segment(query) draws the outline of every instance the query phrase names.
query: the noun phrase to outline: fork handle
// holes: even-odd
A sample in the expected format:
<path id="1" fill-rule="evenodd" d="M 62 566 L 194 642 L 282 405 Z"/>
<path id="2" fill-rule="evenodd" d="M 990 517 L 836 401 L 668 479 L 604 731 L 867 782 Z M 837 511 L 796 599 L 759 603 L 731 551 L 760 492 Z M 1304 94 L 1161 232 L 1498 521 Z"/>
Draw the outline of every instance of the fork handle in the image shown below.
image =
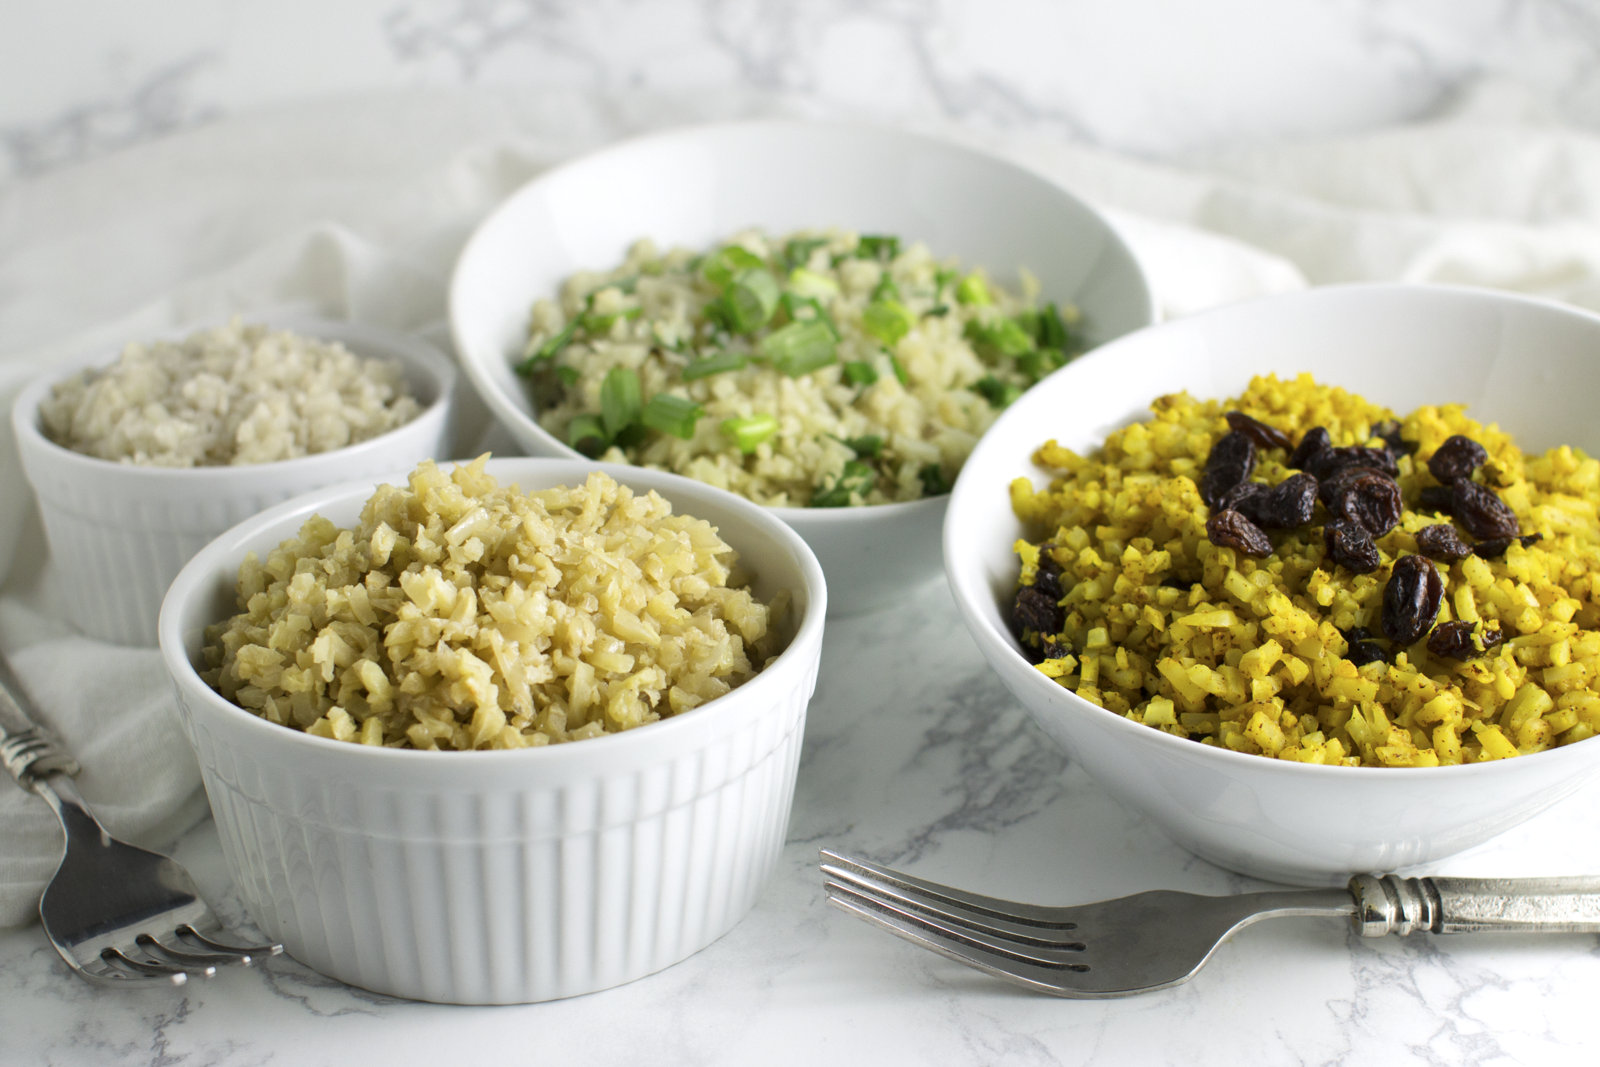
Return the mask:
<path id="1" fill-rule="evenodd" d="M 26 788 L 34 788 L 35 783 L 53 774 L 77 775 L 80 766 L 30 712 L 24 690 L 3 654 L 0 654 L 0 763 Z"/>
<path id="2" fill-rule="evenodd" d="M 1444 877 L 1400 878 L 1393 876 L 1357 875 L 1348 885 L 1358 907 L 1352 923 L 1362 936 L 1405 935 L 1415 932 L 1452 933 L 1480 931 L 1534 932 L 1600 932 L 1600 876 L 1511 879 L 1485 879 Z"/>

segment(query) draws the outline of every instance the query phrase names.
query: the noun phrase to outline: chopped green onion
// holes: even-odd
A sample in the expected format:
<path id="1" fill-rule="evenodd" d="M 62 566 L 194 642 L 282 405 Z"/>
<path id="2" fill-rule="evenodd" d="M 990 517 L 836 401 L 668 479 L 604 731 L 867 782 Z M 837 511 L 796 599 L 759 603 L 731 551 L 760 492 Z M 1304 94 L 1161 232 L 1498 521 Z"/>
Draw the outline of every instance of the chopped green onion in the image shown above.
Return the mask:
<path id="1" fill-rule="evenodd" d="M 619 320 L 631 320 L 641 316 L 643 308 L 633 307 L 610 313 L 599 314 L 591 311 L 583 313 L 578 320 L 583 329 L 593 334 L 604 334 L 609 332 L 613 324 Z"/>
<path id="2" fill-rule="evenodd" d="M 928 497 L 943 495 L 949 493 L 951 489 L 951 485 L 944 473 L 941 465 L 937 463 L 930 463 L 921 467 L 918 473 L 923 487 L 924 495 Z"/>
<path id="3" fill-rule="evenodd" d="M 992 304 L 992 298 L 981 274 L 974 272 L 962 279 L 956 289 L 956 300 L 963 305 L 976 306 Z"/>
<path id="4" fill-rule="evenodd" d="M 555 356 L 570 343 L 579 325 L 578 320 L 575 319 L 531 352 L 525 351 L 525 358 L 516 368 L 517 373 L 525 375 L 530 374 L 537 363 Z"/>
<path id="5" fill-rule="evenodd" d="M 846 462 L 840 474 L 833 484 L 819 489 L 811 498 L 810 507 L 833 507 L 850 506 L 853 495 L 865 496 L 876 485 L 877 474 L 869 464 L 859 460 L 851 460 Z"/>
<path id="6" fill-rule="evenodd" d="M 745 334 L 754 333 L 772 317 L 780 298 L 779 286 L 771 273 L 763 269 L 741 271 L 731 282 L 723 296 L 729 320 L 736 331 Z"/>
<path id="7" fill-rule="evenodd" d="M 862 327 L 867 333 L 888 346 L 894 346 L 916 323 L 916 315 L 902 304 L 893 300 L 880 300 L 868 305 L 862 316 Z"/>
<path id="8" fill-rule="evenodd" d="M 1056 304 L 1048 303 L 1038 312 L 1038 324 L 1035 334 L 1038 343 L 1041 348 L 1067 349 L 1069 342 L 1069 332 Z"/>
<path id="9" fill-rule="evenodd" d="M 952 268 L 940 268 L 935 272 L 934 283 L 936 297 L 945 288 L 955 281 L 958 273 Z"/>
<path id="10" fill-rule="evenodd" d="M 1014 319 L 1000 318 L 987 322 L 975 321 L 969 322 L 965 330 L 965 336 L 975 344 L 981 355 L 991 358 L 996 356 L 1015 358 L 1035 348 L 1031 333 Z"/>
<path id="11" fill-rule="evenodd" d="M 873 301 L 890 300 L 898 300 L 901 294 L 889 270 L 885 269 L 882 273 L 870 296 Z"/>
<path id="12" fill-rule="evenodd" d="M 833 363 L 836 359 L 836 343 L 826 323 L 812 320 L 793 322 L 767 335 L 759 344 L 759 351 L 764 358 L 771 361 L 775 368 L 791 377 L 797 377 Z"/>
<path id="13" fill-rule="evenodd" d="M 613 367 L 603 380 L 600 393 L 601 409 L 601 420 L 607 436 L 613 440 L 638 418 L 642 405 L 641 390 L 638 375 L 633 369 L 625 367 Z"/>
<path id="14" fill-rule="evenodd" d="M 827 238 L 796 238 L 787 242 L 782 254 L 782 259 L 784 266 L 792 270 L 804 267 L 809 261 L 812 253 L 818 248 L 828 244 Z"/>
<path id="15" fill-rule="evenodd" d="M 737 417 L 725 419 L 721 424 L 721 431 L 734 442 L 741 452 L 747 454 L 753 452 L 763 442 L 775 435 L 779 428 L 779 422 L 775 416 L 763 413 L 747 417 Z"/>
<path id="16" fill-rule="evenodd" d="M 1016 366 L 1034 383 L 1066 364 L 1068 358 L 1064 352 L 1055 348 L 1041 348 L 1034 351 L 1022 354 L 1016 358 Z"/>
<path id="17" fill-rule="evenodd" d="M 569 388 L 577 384 L 581 377 L 581 373 L 577 368 L 565 365 L 556 367 L 556 377 L 562 385 Z"/>
<path id="18" fill-rule="evenodd" d="M 853 450 L 859 458 L 872 458 L 879 455 L 883 446 L 883 437 L 879 435 L 864 435 L 858 437 L 841 439 L 842 443 Z"/>
<path id="19" fill-rule="evenodd" d="M 835 280 L 825 275 L 803 268 L 796 268 L 790 272 L 787 283 L 789 290 L 801 296 L 813 298 L 835 296 L 840 292 L 838 284 Z"/>
<path id="20" fill-rule="evenodd" d="M 857 258 L 891 261 L 899 255 L 900 240 L 897 236 L 875 235 L 864 235 L 860 237 L 855 254 Z"/>
<path id="21" fill-rule="evenodd" d="M 747 365 L 746 357 L 741 353 L 730 351 L 723 351 L 692 361 L 682 370 L 681 377 L 686 381 L 691 381 L 717 374 L 742 369 Z"/>
<path id="22" fill-rule="evenodd" d="M 590 458 L 594 458 L 603 453 L 608 442 L 608 437 L 599 418 L 591 414 L 581 414 L 574 417 L 568 427 L 567 444 Z"/>
<path id="23" fill-rule="evenodd" d="M 836 324 L 830 315 L 818 300 L 786 292 L 780 300 L 780 306 L 791 321 L 805 322 L 822 321 L 836 340 L 840 335 Z M 811 308 L 813 316 L 802 316 L 797 313 L 802 308 Z"/>
<path id="24" fill-rule="evenodd" d="M 896 356 L 891 353 L 889 357 L 891 368 L 896 378 L 902 386 L 909 385 L 909 376 L 907 372 Z"/>
<path id="25" fill-rule="evenodd" d="M 721 248 L 705 260 L 701 266 L 701 273 L 706 280 L 719 287 L 726 286 L 736 274 L 742 271 L 764 268 L 765 264 L 759 257 L 737 245 L 728 245 Z"/>
<path id="26" fill-rule="evenodd" d="M 848 383 L 854 385 L 869 385 L 875 383 L 878 378 L 878 373 L 871 363 L 866 361 L 849 361 L 842 365 L 843 376 Z"/>
<path id="27" fill-rule="evenodd" d="M 1016 385 L 1002 382 L 990 374 L 972 384 L 972 389 L 982 395 L 995 409 L 1002 409 L 1017 399 L 1024 391 Z"/>
<path id="28" fill-rule="evenodd" d="M 638 420 L 646 427 L 687 440 L 693 436 L 696 423 L 703 413 L 701 405 L 687 398 L 667 393 L 657 393 L 644 404 Z"/>
<path id="29" fill-rule="evenodd" d="M 928 310 L 925 314 L 928 317 L 943 317 L 949 313 L 950 309 L 947 304 L 937 304 Z"/>

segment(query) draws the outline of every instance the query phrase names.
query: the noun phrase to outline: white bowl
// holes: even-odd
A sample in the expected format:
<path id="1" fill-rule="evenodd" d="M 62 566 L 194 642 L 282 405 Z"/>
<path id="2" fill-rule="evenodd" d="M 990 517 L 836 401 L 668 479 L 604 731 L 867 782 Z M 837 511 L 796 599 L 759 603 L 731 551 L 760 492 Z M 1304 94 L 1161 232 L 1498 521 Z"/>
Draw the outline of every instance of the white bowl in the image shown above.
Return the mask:
<path id="1" fill-rule="evenodd" d="M 580 460 L 495 459 L 486 467 L 500 482 L 529 490 L 580 482 L 598 468 L 638 491 L 656 489 L 679 511 L 711 521 L 756 575 L 755 590 L 766 598 L 782 587 L 794 592 L 794 636 L 786 650 L 743 686 L 686 714 L 624 732 L 547 748 L 494 752 L 436 752 L 372 748 L 327 740 L 268 722 L 225 701 L 196 674 L 204 628 L 232 613 L 239 564 L 248 551 L 264 552 L 292 535 L 312 513 L 350 525 L 374 487 L 371 480 L 309 493 L 241 524 L 203 549 L 172 583 L 159 620 L 162 656 L 177 686 L 181 718 L 197 754 L 229 869 L 252 919 L 295 958 L 340 981 L 407 998 L 473 1004 L 533 1002 L 599 990 L 652 973 L 691 955 L 730 929 L 753 905 L 783 846 L 809 698 L 819 666 L 826 595 L 821 568 L 800 538 L 763 510 L 737 497 L 670 474 Z"/>
<path id="2" fill-rule="evenodd" d="M 464 248 L 451 282 L 450 307 L 456 348 L 464 370 L 497 418 L 529 454 L 568 457 L 579 455 L 539 425 L 528 389 L 511 367 L 524 345 L 532 300 L 555 295 L 562 280 L 579 269 L 611 269 L 635 241 L 648 235 L 662 247 L 707 248 L 741 229 L 756 226 L 774 233 L 829 226 L 899 235 L 1009 282 L 1023 266 L 1038 276 L 1045 298 L 1074 303 L 1082 310 L 1093 342 L 1100 343 L 1150 323 L 1155 318 L 1148 285 L 1134 256 L 1104 217 L 1056 185 L 1011 163 L 953 144 L 890 129 L 800 121 L 752 121 L 694 127 L 637 139 L 552 170 L 522 188 L 484 222 Z M 844 615 L 880 606 L 939 574 L 939 534 L 947 498 L 851 509 L 773 508 L 814 547 L 829 577 L 832 611 Z"/>
<path id="3" fill-rule="evenodd" d="M 193 554 L 219 534 L 262 509 L 310 489 L 358 477 L 379 475 L 449 450 L 449 417 L 456 374 L 453 363 L 433 346 L 416 337 L 350 322 L 267 315 L 250 319 L 311 337 L 340 342 L 359 356 L 397 360 L 423 410 L 415 419 L 378 437 L 329 452 L 264 464 L 176 469 L 121 464 L 82 454 L 56 444 L 42 433 L 38 408 L 56 383 L 85 368 L 109 365 L 118 354 L 96 351 L 52 368 L 21 390 L 11 412 L 22 467 L 36 494 L 52 555 L 57 560 L 67 618 L 88 636 L 118 644 L 155 646 L 157 616 L 167 585 Z M 175 341 L 194 331 L 188 329 L 169 335 Z"/>
<path id="4" fill-rule="evenodd" d="M 1138 724 L 1088 702 L 1042 675 L 1021 655 L 1004 619 L 1018 576 L 1012 544 L 1027 532 L 1011 511 L 1006 486 L 1019 476 L 1044 486 L 1049 478 L 1029 458 L 1050 437 L 1077 451 L 1093 450 L 1112 429 L 1147 416 L 1150 400 L 1181 389 L 1200 399 L 1236 396 L 1256 373 L 1309 373 L 1404 413 L 1424 403 L 1465 402 L 1474 418 L 1499 423 L 1528 452 L 1568 443 L 1600 455 L 1600 423 L 1593 418 L 1593 398 L 1600 389 L 1600 316 L 1538 301 L 1476 290 L 1383 285 L 1327 288 L 1241 304 L 1154 327 L 1103 348 L 1047 378 L 1009 409 L 979 444 L 954 489 L 944 535 L 946 570 L 961 613 L 990 665 L 1050 737 L 1118 799 L 1148 816 L 1177 842 L 1218 865 L 1277 881 L 1340 884 L 1351 872 L 1392 869 L 1435 861 L 1501 833 L 1569 794 L 1600 771 L 1600 741 L 1490 763 L 1434 768 L 1349 768 L 1288 763 L 1203 745 Z"/>

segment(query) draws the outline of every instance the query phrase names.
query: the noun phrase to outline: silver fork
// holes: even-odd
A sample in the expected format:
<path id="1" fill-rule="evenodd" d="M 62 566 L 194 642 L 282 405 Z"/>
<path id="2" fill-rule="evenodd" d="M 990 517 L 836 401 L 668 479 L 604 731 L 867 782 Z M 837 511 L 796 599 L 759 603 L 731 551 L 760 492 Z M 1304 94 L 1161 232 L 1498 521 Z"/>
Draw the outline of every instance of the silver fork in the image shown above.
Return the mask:
<path id="1" fill-rule="evenodd" d="M 221 926 L 184 869 L 169 858 L 122 842 L 107 833 L 86 805 L 72 780 L 80 767 L 29 714 L 24 691 L 5 658 L 0 653 L 0 762 L 27 788 L 41 796 L 54 809 L 66 834 L 62 859 L 40 902 L 40 915 L 46 935 L 69 966 L 90 981 L 117 986 L 151 983 L 182 985 L 190 976 L 212 977 L 221 963 L 253 964 L 258 958 L 281 953 L 282 945 L 235 946 L 214 939 Z"/>
<path id="2" fill-rule="evenodd" d="M 1344 889 L 1278 890 L 1219 897 L 1160 890 L 1078 906 L 1054 907 L 1024 904 L 962 891 L 824 849 L 821 864 L 830 903 L 951 959 L 1037 991 L 1073 998 L 1119 997 L 1173 986 L 1190 979 L 1232 933 L 1262 919 L 1280 917 L 1326 917 L 1348 919 L 1362 936 L 1502 930 L 1526 932 L 1600 932 L 1600 877 L 1520 879 L 1417 878 L 1357 874 Z"/>

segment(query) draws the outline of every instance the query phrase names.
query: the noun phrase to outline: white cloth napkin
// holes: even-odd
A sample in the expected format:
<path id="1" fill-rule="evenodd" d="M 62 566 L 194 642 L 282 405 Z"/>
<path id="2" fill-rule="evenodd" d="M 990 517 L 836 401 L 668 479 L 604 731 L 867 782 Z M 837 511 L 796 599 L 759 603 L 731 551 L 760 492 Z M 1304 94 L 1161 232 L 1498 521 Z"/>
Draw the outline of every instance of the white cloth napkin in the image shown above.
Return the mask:
<path id="1" fill-rule="evenodd" d="M 6 405 L 20 382 L 64 355 L 227 314 L 291 306 L 422 332 L 444 343 L 445 285 L 453 259 L 471 226 L 494 204 L 551 162 L 618 137 L 669 124 L 736 115 L 794 112 L 780 101 L 723 96 L 713 103 L 640 96 L 602 98 L 544 92 L 394 95 L 325 102 L 230 120 L 0 190 L 0 400 Z M 959 129 L 933 130 L 1017 158 L 1108 209 L 1135 246 L 1167 316 L 1313 283 L 1371 279 L 1450 281 L 1517 289 L 1600 308 L 1600 137 L 1555 124 L 1514 86 L 1485 85 L 1468 94 L 1451 113 L 1424 124 L 1332 139 L 1215 153 L 1182 166 L 1144 162 L 1030 135 L 976 137 Z M 73 634 L 55 611 L 53 568 L 7 431 L 0 447 L 0 640 L 46 720 L 84 765 L 80 788 L 112 832 L 160 847 L 204 816 L 197 768 L 177 727 L 167 681 L 155 652 L 100 645 Z M 59 834 L 45 805 L 0 777 L 0 927 L 28 922 L 59 851 Z"/>

